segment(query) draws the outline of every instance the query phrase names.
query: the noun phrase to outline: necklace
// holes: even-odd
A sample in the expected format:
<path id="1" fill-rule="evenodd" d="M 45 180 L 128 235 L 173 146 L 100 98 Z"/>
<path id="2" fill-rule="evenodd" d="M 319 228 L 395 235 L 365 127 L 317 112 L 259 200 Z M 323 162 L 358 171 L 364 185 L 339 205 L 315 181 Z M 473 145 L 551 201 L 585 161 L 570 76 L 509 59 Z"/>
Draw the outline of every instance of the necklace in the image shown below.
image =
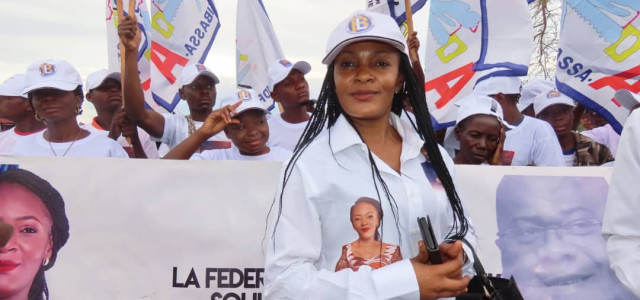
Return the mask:
<path id="1" fill-rule="evenodd" d="M 82 131 L 83 130 L 79 128 L 79 130 L 74 139 L 69 146 L 62 155 L 63 158 L 66 155 L 70 149 L 74 144 L 76 140 L 78 140 L 79 137 Z M 51 141 L 50 141 L 47 139 L 48 142 L 51 150 L 54 155 L 54 157 L 58 157 L 58 156 L 55 150 L 53 149 Z"/>

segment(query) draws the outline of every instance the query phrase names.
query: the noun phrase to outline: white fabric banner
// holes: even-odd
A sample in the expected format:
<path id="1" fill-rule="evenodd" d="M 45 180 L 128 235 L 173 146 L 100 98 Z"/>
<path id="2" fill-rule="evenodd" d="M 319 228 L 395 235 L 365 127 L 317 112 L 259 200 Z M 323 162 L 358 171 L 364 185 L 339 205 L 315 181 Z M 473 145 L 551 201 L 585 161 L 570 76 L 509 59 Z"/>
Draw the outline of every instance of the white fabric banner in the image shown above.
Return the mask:
<path id="1" fill-rule="evenodd" d="M 470 93 L 477 82 L 492 76 L 523 76 L 527 75 L 533 40 L 532 23 L 527 0 L 475 0 L 430 0 L 429 30 L 426 42 L 426 53 L 424 57 L 426 82 L 425 87 L 430 112 L 437 123 L 434 129 L 441 129 L 454 125 L 457 111 L 455 101 Z"/>
<path id="2" fill-rule="evenodd" d="M 616 131 L 620 132 L 629 112 L 614 99 L 614 92 L 620 89 L 627 89 L 634 93 L 640 93 L 640 6 L 640 1 L 634 0 L 565 0 L 563 8 L 563 19 L 558 54 L 558 62 L 556 74 L 558 89 L 591 110 L 605 117 Z"/>
<path id="3" fill-rule="evenodd" d="M 396 22 L 400 27 L 405 37 L 408 33 L 408 29 L 406 21 L 406 8 L 404 0 L 366 0 L 366 10 L 372 11 L 391 16 Z M 427 0 L 411 0 L 411 5 L 412 13 L 415 14 L 419 10 L 426 4 Z"/>
<path id="4" fill-rule="evenodd" d="M 214 41 L 220 26 L 217 10 L 212 0 L 197 0 L 193 1 L 171 0 L 154 0 L 151 7 L 152 15 L 152 38 L 150 58 L 151 62 L 151 84 L 143 82 L 143 89 L 151 88 L 152 98 L 156 105 L 171 112 L 180 101 L 178 90 L 181 86 L 180 77 L 183 67 L 189 63 L 204 63 L 211 46 Z"/>
<path id="5" fill-rule="evenodd" d="M 26 158 L 0 157 L 0 164 L 17 164 L 49 181 L 63 196 L 70 225 L 70 239 L 60 252 L 55 266 L 46 274 L 52 299 L 262 299 L 266 218 L 271 205 L 281 167 L 280 163 L 225 161 L 221 162 L 138 160 L 99 158 Z M 600 229 L 611 169 L 605 167 L 557 168 L 456 166 L 459 193 L 475 225 L 479 255 L 487 271 L 494 274 L 514 275 L 526 299 L 632 299 L 610 269 Z M 173 178 L 167 182 L 166 174 Z"/>
<path id="6" fill-rule="evenodd" d="M 147 5 L 144 0 L 131 0 L 136 2 L 136 17 L 138 21 L 138 26 L 141 32 L 141 41 L 138 52 L 138 62 L 139 74 L 145 94 L 145 99 L 151 99 L 151 92 L 149 88 L 150 79 L 151 35 L 151 23 Z M 106 13 L 107 30 L 108 60 L 108 69 L 113 72 L 121 72 L 119 41 L 117 30 L 118 22 L 117 23 L 119 10 L 116 5 L 116 0 L 107 0 Z M 165 112 L 165 110 L 153 102 L 147 101 L 147 105 L 155 110 Z M 129 0 L 123 0 L 123 7 L 128 8 Z M 128 15 L 127 11 L 124 16 Z"/>
<path id="7" fill-rule="evenodd" d="M 259 96 L 260 101 L 266 109 L 271 110 L 274 108 L 274 102 L 270 94 L 271 92 L 268 87 L 269 78 L 268 75 L 268 67 L 272 64 L 280 60 L 285 58 L 274 30 L 265 8 L 261 0 L 238 0 L 237 5 L 236 34 L 236 73 L 237 85 L 240 87 L 253 89 Z"/>

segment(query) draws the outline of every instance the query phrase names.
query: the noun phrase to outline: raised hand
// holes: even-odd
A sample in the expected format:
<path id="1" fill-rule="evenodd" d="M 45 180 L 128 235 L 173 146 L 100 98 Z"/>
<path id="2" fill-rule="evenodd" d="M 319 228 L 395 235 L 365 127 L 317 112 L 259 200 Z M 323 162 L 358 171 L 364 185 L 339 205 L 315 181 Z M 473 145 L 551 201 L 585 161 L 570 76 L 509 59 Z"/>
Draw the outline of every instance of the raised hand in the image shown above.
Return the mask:
<path id="1" fill-rule="evenodd" d="M 139 29 L 138 24 L 136 19 L 128 14 L 118 26 L 118 35 L 120 39 L 120 43 L 124 46 L 126 51 L 137 51 L 141 41 L 141 34 Z"/>
<path id="2" fill-rule="evenodd" d="M 204 122 L 202 126 L 197 131 L 206 136 L 210 137 L 222 131 L 227 125 L 232 124 L 236 124 L 240 122 L 236 119 L 231 117 L 236 113 L 236 109 L 243 101 L 239 101 L 236 103 L 231 105 L 227 105 L 211 112 L 207 117 Z"/>

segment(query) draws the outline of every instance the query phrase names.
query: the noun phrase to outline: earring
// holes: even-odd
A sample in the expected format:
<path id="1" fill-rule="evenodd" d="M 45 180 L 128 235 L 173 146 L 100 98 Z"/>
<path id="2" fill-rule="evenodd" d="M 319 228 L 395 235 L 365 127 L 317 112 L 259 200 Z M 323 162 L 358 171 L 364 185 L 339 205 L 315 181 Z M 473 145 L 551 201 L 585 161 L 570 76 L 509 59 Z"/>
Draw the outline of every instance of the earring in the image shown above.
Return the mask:
<path id="1" fill-rule="evenodd" d="M 49 262 L 49 258 L 45 258 L 42 263 L 42 266 L 47 266 Z"/>
<path id="2" fill-rule="evenodd" d="M 81 107 L 77 107 L 75 111 L 76 115 L 81 115 L 83 111 Z"/>
<path id="3" fill-rule="evenodd" d="M 400 87 L 397 87 L 395 90 L 395 94 L 398 94 L 400 91 Z"/>
<path id="4" fill-rule="evenodd" d="M 35 113 L 35 119 L 38 121 L 42 122 L 44 120 L 38 115 L 40 114 Z"/>

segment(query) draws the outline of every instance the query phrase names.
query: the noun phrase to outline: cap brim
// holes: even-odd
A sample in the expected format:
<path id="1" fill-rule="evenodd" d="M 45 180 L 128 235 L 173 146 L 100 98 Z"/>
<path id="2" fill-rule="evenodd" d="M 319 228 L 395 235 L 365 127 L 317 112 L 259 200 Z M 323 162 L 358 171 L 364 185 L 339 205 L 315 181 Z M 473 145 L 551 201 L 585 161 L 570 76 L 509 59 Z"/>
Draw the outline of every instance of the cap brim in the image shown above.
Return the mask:
<path id="1" fill-rule="evenodd" d="M 213 73 L 209 71 L 203 71 L 199 73 L 190 81 L 191 82 L 185 83 L 185 85 L 193 83 L 197 78 L 201 76 L 205 76 L 211 78 L 214 82 L 214 84 L 218 84 L 219 82 L 219 80 L 217 76 Z"/>
<path id="2" fill-rule="evenodd" d="M 0 96 L 4 96 L 15 97 L 17 96 L 22 97 L 26 97 L 26 95 L 19 92 L 17 92 L 6 87 L 2 85 L 0 85 Z"/>
<path id="3" fill-rule="evenodd" d="M 344 48 L 352 43 L 362 41 L 377 41 L 386 43 L 390 44 L 397 49 L 403 53 L 405 53 L 405 49 L 404 44 L 393 39 L 385 38 L 377 36 L 357 36 L 343 41 L 335 46 L 325 57 L 322 61 L 322 63 L 327 65 L 331 64 L 339 52 L 343 50 Z"/>
<path id="4" fill-rule="evenodd" d="M 114 72 L 107 74 L 101 81 L 93 86 L 89 87 L 90 86 L 85 87 L 89 90 L 92 90 L 99 87 L 108 79 L 113 79 L 119 82 L 121 82 L 121 78 L 122 78 L 121 74 L 118 72 Z"/>
<path id="5" fill-rule="evenodd" d="M 66 81 L 52 80 L 48 80 L 46 81 L 40 81 L 33 84 L 29 85 L 24 89 L 23 93 L 26 94 L 32 91 L 39 89 L 50 88 L 62 90 L 67 91 L 72 91 L 76 89 L 81 84 L 75 83 L 71 83 Z"/>
<path id="6" fill-rule="evenodd" d="M 293 65 L 292 69 L 294 69 L 299 71 L 306 75 L 306 74 L 310 72 L 311 68 L 310 64 L 305 61 L 298 61 Z"/>
<path id="7" fill-rule="evenodd" d="M 624 89 L 623 90 L 619 90 L 615 92 L 614 97 L 622 106 L 629 110 L 630 110 L 635 106 L 639 104 L 640 104 L 640 97 L 633 94 L 629 91 Z"/>
<path id="8" fill-rule="evenodd" d="M 251 110 L 258 110 L 262 111 L 266 114 L 267 114 L 271 113 L 266 109 L 262 107 L 258 107 L 252 106 L 253 107 L 249 107 L 239 110 L 235 111 L 237 112 L 231 117 L 236 117 L 245 112 Z"/>

